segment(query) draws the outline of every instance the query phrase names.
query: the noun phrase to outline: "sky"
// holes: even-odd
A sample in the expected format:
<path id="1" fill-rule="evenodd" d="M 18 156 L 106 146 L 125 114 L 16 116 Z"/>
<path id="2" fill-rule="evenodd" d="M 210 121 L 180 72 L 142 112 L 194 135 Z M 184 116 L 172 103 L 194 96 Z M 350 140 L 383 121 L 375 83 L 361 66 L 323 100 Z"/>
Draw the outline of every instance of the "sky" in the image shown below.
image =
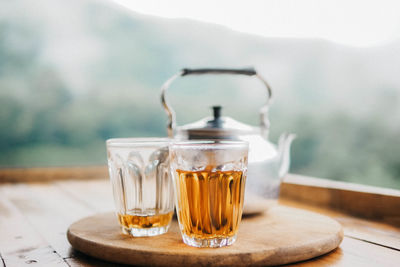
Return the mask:
<path id="1" fill-rule="evenodd" d="M 205 0 L 199 1 L 177 0 L 159 1 L 151 0 L 112 0 L 133 11 L 145 14 L 168 18 L 187 18 L 204 22 L 222 25 L 237 31 L 268 37 L 313 38 L 320 38 L 346 45 L 361 47 L 379 46 L 400 40 L 400 1 L 396 0 L 266 0 L 248 0 L 244 1 L 224 0 Z"/>

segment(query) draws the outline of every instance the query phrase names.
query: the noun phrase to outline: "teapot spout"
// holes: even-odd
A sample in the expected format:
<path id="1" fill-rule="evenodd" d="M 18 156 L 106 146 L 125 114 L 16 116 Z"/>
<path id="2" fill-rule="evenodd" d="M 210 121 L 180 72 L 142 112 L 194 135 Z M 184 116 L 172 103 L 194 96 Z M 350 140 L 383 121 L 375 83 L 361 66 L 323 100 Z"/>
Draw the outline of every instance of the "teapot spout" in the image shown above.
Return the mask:
<path id="1" fill-rule="evenodd" d="M 296 137 L 296 135 L 294 134 L 284 133 L 280 136 L 278 145 L 279 161 L 279 177 L 281 178 L 285 176 L 288 173 L 290 164 L 290 149 L 292 142 Z"/>

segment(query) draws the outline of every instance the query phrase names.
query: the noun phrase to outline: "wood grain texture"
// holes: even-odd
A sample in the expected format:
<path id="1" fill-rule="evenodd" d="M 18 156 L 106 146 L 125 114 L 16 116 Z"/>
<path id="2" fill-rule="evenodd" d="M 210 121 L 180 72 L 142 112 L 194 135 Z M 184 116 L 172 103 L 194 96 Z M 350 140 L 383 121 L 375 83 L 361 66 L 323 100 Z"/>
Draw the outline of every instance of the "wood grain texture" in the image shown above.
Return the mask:
<path id="1" fill-rule="evenodd" d="M 5 263 L 3 258 L 1 254 L 0 255 L 0 262 L 1 266 L 5 267 Z"/>
<path id="2" fill-rule="evenodd" d="M 20 212 L 24 214 L 25 222 L 31 225 L 41 233 L 41 237 L 62 257 L 68 257 L 70 253 L 70 246 L 66 239 L 66 232 L 69 225 L 75 221 L 90 214 L 94 214 L 97 212 L 83 205 L 66 194 L 56 186 L 52 184 L 39 184 L 12 184 L 3 186 L 4 194 L 9 200 Z"/>
<path id="3" fill-rule="evenodd" d="M 83 180 L 107 178 L 108 176 L 108 171 L 105 165 L 99 166 L 93 166 L 71 167 L 52 167 L 30 168 L 0 168 L 0 183 L 19 183 L 42 182 L 49 182 L 57 180 Z"/>
<path id="4" fill-rule="evenodd" d="M 360 241 L 352 238 L 344 237 L 340 247 L 328 254 L 300 263 L 287 265 L 291 267 L 344 267 L 348 266 L 353 267 L 398 267 L 400 262 L 400 252 L 398 251 L 379 246 L 374 245 L 367 242 Z"/>
<path id="5" fill-rule="evenodd" d="M 22 266 L 34 263 L 41 266 L 68 266 L 60 256 L 41 236 L 29 223 L 26 218 L 5 196 L 3 188 L 0 188 L 0 250 L 5 266 Z"/>
<path id="6" fill-rule="evenodd" d="M 391 248 L 400 251 L 400 228 L 392 225 L 386 224 L 383 222 L 363 219 L 347 215 L 344 213 L 315 206 L 311 206 L 303 203 L 285 199 L 280 199 L 279 202 L 282 205 L 308 210 L 327 215 L 336 220 L 343 226 L 345 236 L 355 239 L 364 240 L 371 243 Z"/>
<path id="7" fill-rule="evenodd" d="M 98 259 L 92 257 L 79 252 L 80 251 L 75 251 L 74 253 L 74 257 L 66 258 L 65 260 L 70 266 L 75 267 L 110 267 L 123 266 L 127 267 L 129 265 L 119 264 L 113 263 Z"/>
<path id="8" fill-rule="evenodd" d="M 170 231 L 166 234 L 160 236 L 144 238 L 133 238 L 122 234 L 114 214 L 110 213 L 101 214 L 86 218 L 75 223 L 68 229 L 68 238 L 73 247 L 89 255 L 114 262 L 139 265 L 166 266 L 198 265 L 227 266 L 269 266 L 299 261 L 315 257 L 326 253 L 336 248 L 340 243 L 343 237 L 342 227 L 335 221 L 325 216 L 301 210 L 277 206 L 264 215 L 246 218 L 241 223 L 237 241 L 234 245 L 217 249 L 209 248 L 194 248 L 186 245 L 182 242 L 177 222 L 173 221 Z"/>
<path id="9" fill-rule="evenodd" d="M 114 202 L 112 194 L 112 189 L 111 184 L 108 179 L 97 179 L 99 180 L 81 181 L 83 180 L 60 181 L 55 181 L 54 183 L 58 188 L 83 205 L 89 207 L 93 211 L 100 212 L 104 212 L 114 210 Z"/>
<path id="10" fill-rule="evenodd" d="M 113 203 L 110 184 L 108 179 L 93 179 L 85 180 L 84 175 L 77 179 L 46 180 L 42 183 L 0 183 L 0 256 L 8 260 L 4 264 L 0 259 L 0 266 L 35 266 L 35 262 L 29 263 L 29 260 L 37 260 L 36 266 L 66 266 L 59 260 L 63 257 L 65 262 L 74 267 L 117 266 L 117 264 L 106 262 L 83 254 L 71 248 L 66 238 L 65 233 L 68 226 L 77 219 L 99 212 L 113 210 Z M 280 203 L 286 206 L 304 209 L 327 215 L 337 220 L 343 225 L 345 237 L 339 248 L 325 255 L 303 262 L 289 265 L 293 266 L 399 266 L 400 258 L 399 244 L 400 236 L 400 227 L 394 224 L 390 225 L 383 220 L 376 220 L 357 218 L 340 211 L 340 209 L 332 210 L 330 205 L 316 205 L 312 202 L 313 192 L 325 186 L 339 188 L 335 182 L 318 179 L 319 183 L 311 178 L 306 177 L 303 183 L 308 186 L 307 183 L 315 186 L 313 190 L 307 191 L 310 196 L 306 202 L 291 199 L 281 198 Z M 366 191 L 387 195 L 387 190 L 376 189 Z M 344 182 L 344 188 L 348 188 L 348 184 Z M 316 194 L 316 202 L 320 201 Z M 351 188 L 357 191 L 357 186 Z"/>
<path id="11" fill-rule="evenodd" d="M 356 216 L 369 219 L 384 221 L 398 227 L 400 226 L 400 191 L 396 190 L 380 188 L 369 186 L 327 180 L 296 175 L 288 175 L 283 181 L 280 194 L 281 198 L 294 200 L 295 201 L 340 211 Z"/>

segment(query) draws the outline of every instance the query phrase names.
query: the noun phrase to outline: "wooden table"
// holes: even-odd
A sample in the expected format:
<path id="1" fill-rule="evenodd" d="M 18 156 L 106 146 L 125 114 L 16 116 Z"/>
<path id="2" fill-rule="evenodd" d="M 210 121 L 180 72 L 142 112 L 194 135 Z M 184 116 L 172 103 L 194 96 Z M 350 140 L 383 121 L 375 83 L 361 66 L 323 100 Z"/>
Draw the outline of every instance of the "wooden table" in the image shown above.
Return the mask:
<path id="1" fill-rule="evenodd" d="M 71 223 L 83 217 L 100 212 L 113 210 L 112 194 L 105 167 L 83 168 L 15 169 L 0 169 L 0 266 L 22 266 L 26 265 L 47 266 L 117 266 L 112 264 L 89 257 L 71 248 L 66 238 L 66 230 Z M 339 248 L 328 254 L 308 261 L 290 265 L 291 266 L 400 266 L 400 192 L 396 191 L 334 182 L 311 178 L 288 175 L 282 186 L 280 204 L 315 211 L 332 217 L 343 225 L 345 237 Z"/>

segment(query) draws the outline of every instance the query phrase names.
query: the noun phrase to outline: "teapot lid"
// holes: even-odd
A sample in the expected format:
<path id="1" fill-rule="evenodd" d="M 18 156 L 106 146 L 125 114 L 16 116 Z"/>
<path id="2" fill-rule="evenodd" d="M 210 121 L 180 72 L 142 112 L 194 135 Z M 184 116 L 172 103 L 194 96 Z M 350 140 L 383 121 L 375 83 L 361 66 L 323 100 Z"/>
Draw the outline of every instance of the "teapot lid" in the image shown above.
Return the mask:
<path id="1" fill-rule="evenodd" d="M 221 106 L 213 106 L 213 117 L 207 117 L 196 122 L 192 123 L 179 127 L 177 132 L 178 136 L 185 136 L 189 139 L 236 139 L 239 135 L 255 133 L 257 130 L 253 127 L 240 122 L 229 117 L 221 116 Z"/>

